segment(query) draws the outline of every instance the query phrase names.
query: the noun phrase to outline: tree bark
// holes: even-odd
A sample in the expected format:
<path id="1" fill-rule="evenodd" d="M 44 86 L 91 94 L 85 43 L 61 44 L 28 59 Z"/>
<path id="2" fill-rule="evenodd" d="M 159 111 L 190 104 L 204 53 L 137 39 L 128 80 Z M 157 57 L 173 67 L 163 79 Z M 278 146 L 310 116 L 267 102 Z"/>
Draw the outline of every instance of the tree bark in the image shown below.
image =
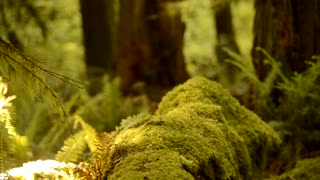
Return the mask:
<path id="1" fill-rule="evenodd" d="M 170 88 L 179 83 L 185 81 L 188 77 L 185 67 L 182 49 L 183 41 L 183 34 L 185 29 L 185 25 L 181 20 L 181 16 L 179 11 L 174 12 L 171 14 L 166 8 L 167 4 L 159 0 L 120 0 L 120 15 L 118 33 L 117 75 L 121 78 L 121 87 L 125 94 L 130 93 L 134 91 L 133 85 L 138 82 L 144 82 L 149 89 Z"/>
<path id="2" fill-rule="evenodd" d="M 215 0 L 210 1 L 214 6 L 212 11 L 215 24 L 216 36 L 215 55 L 219 63 L 218 78 L 220 83 L 229 88 L 231 94 L 239 99 L 243 99 L 243 93 L 237 90 L 236 84 L 239 80 L 239 75 L 240 71 L 239 68 L 230 63 L 226 62 L 227 59 L 234 59 L 230 55 L 228 51 L 238 54 L 240 54 L 240 51 L 235 39 L 235 35 L 233 27 L 232 16 L 231 6 L 231 2 L 221 2 L 216 4 Z"/>
<path id="3" fill-rule="evenodd" d="M 112 28 L 114 24 L 113 19 L 113 0 L 106 1 L 104 0 L 94 1 L 80 0 L 82 19 L 84 39 L 85 52 L 85 56 L 87 68 L 87 72 L 90 84 L 89 91 L 90 94 L 95 94 L 101 91 L 103 85 L 101 81 L 103 74 L 107 73 L 112 74 L 113 68 L 113 45 Z"/>
<path id="4" fill-rule="evenodd" d="M 281 1 L 271 0 L 256 0 L 255 3 L 256 12 L 254 30 L 254 47 L 252 51 L 252 55 L 257 74 L 261 81 L 265 79 L 271 67 L 266 66 L 263 61 L 266 57 L 255 49 L 255 47 L 262 47 L 273 57 L 282 64 L 282 69 L 288 76 L 294 72 L 303 72 L 307 67 L 306 60 L 310 61 L 313 55 L 320 53 L 320 5 L 319 1 L 315 0 L 304 1 L 300 0 L 285 0 Z"/>
<path id="5" fill-rule="evenodd" d="M 230 75 L 234 73 L 237 69 L 233 66 L 231 64 L 225 63 L 225 61 L 223 60 L 230 58 L 229 54 L 223 49 L 228 49 L 234 52 L 239 54 L 240 52 L 237 44 L 235 40 L 235 34 L 233 29 L 232 16 L 230 3 L 223 3 L 216 7 L 213 11 L 215 23 L 215 26 L 217 34 L 217 43 L 215 49 L 217 58 L 221 65 L 224 66 L 225 72 L 225 73 Z"/>

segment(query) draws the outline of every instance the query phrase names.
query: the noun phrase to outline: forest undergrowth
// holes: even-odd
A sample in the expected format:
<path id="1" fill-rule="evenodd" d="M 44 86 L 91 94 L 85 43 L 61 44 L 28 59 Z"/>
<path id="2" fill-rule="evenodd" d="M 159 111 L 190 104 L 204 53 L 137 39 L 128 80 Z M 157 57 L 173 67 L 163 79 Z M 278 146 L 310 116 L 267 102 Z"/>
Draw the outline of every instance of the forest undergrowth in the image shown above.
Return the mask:
<path id="1" fill-rule="evenodd" d="M 305 61 L 309 65 L 308 69 L 301 73 L 292 72 L 290 76 L 286 75 L 282 69 L 281 64 L 272 57 L 262 48 L 255 49 L 262 52 L 265 56 L 265 64 L 269 65 L 271 69 L 270 72 L 264 81 L 259 80 L 255 72 L 254 66 L 250 60 L 246 59 L 239 55 L 227 50 L 233 59 L 227 61 L 240 69 L 244 75 L 240 85 L 244 82 L 247 84 L 247 93 L 244 99 L 239 99 L 242 103 L 254 111 L 276 131 L 283 142 L 283 149 L 277 157 L 271 157 L 274 161 L 269 166 L 265 173 L 270 174 L 280 174 L 289 169 L 292 169 L 299 160 L 306 158 L 314 158 L 320 156 L 320 149 L 319 145 L 320 141 L 320 114 L 319 110 L 320 106 L 320 61 L 319 56 L 313 56 L 313 61 Z"/>
<path id="2" fill-rule="evenodd" d="M 147 95 L 142 93 L 134 96 L 124 96 L 120 89 L 119 79 L 105 76 L 103 82 L 104 86 L 103 91 L 95 96 L 90 96 L 86 91 L 84 63 L 79 61 L 83 56 L 83 48 L 81 44 L 80 16 L 75 1 L 68 1 L 70 9 L 63 9 L 65 1 L 59 1 L 53 10 L 50 10 L 51 5 L 38 3 L 44 12 L 43 18 L 49 17 L 51 11 L 56 13 L 62 18 L 47 22 L 47 27 L 42 29 L 32 23 L 28 25 L 20 24 L 18 29 L 25 29 L 17 33 L 21 40 L 24 50 L 24 54 L 1 40 L 0 53 L 0 123 L 0 173 L 0 178 L 9 176 L 8 170 L 16 167 L 25 166 L 31 169 L 44 166 L 51 167 L 51 172 L 61 172 L 59 177 L 70 177 L 88 179 L 93 179 L 104 176 L 105 163 L 104 158 L 108 157 L 113 138 L 112 131 L 120 124 L 121 120 L 142 113 L 153 112 L 156 107 L 155 102 L 151 102 Z M 251 21 L 253 17 L 252 2 L 238 1 L 232 8 L 242 8 L 235 12 L 235 28 L 238 35 L 243 35 L 237 37 L 242 55 L 236 54 L 227 50 L 231 58 L 227 61 L 240 69 L 237 82 L 231 85 L 224 82 L 223 78 L 218 78 L 220 70 L 212 51 L 212 46 L 215 42 L 210 15 L 209 1 L 202 1 L 192 0 L 187 6 L 184 18 L 187 23 L 187 30 L 185 36 L 185 51 L 187 67 L 191 75 L 201 75 L 211 79 L 220 80 L 241 103 L 256 113 L 276 131 L 283 142 L 283 147 L 277 156 L 267 158 L 266 168 L 259 178 L 272 178 L 288 171 L 295 172 L 293 167 L 303 167 L 305 162 L 308 167 L 317 163 L 320 151 L 320 57 L 315 55 L 313 63 L 306 62 L 310 67 L 302 73 L 291 72 L 290 75 L 284 73 L 280 64 L 263 49 L 256 49 L 264 54 L 266 63 L 271 69 L 270 73 L 264 81 L 259 80 L 249 55 L 252 44 L 248 39 L 252 39 L 252 24 L 242 23 Z M 282 179 L 296 176 L 291 174 L 283 175 Z M 52 33 L 47 38 L 41 37 L 43 33 Z M 9 18 L 13 20 L 16 16 L 14 11 Z M 44 174 L 39 173 L 38 177 L 43 179 Z M 58 9 L 62 9 L 60 13 L 54 12 Z M 81 79 L 79 82 L 72 79 Z M 67 18 L 71 23 L 66 23 Z M 64 36 L 68 33 L 69 37 Z"/>
<path id="3" fill-rule="evenodd" d="M 5 76 L 5 81 L 9 81 L 13 86 L 14 91 L 10 92 L 22 92 L 16 100 L 14 95 L 7 95 L 8 88 L 4 81 L 1 82 L 1 155 L 0 159 L 3 172 L 11 168 L 19 166 L 28 161 L 39 159 L 53 158 L 58 161 L 78 164 L 77 176 L 92 176 L 87 174 L 85 169 L 90 169 L 98 176 L 103 176 L 103 169 L 105 165 L 101 159 L 106 157 L 112 142 L 112 135 L 109 134 L 120 122 L 124 118 L 134 114 L 150 111 L 150 102 L 146 96 L 142 94 L 134 97 L 123 97 L 118 87 L 118 79 L 112 80 L 106 78 L 104 91 L 94 97 L 87 95 L 85 91 L 71 86 L 65 86 L 64 94 L 59 94 L 62 99 L 49 98 L 46 102 L 38 100 L 38 96 L 33 97 L 19 87 L 14 87 L 14 81 L 18 81 L 5 71 L 3 66 L 0 73 Z M 290 77 L 285 76 L 281 69 L 281 65 L 266 52 L 262 49 L 257 49 L 265 54 L 267 63 L 273 69 L 265 81 L 260 81 L 256 76 L 251 62 L 236 54 L 229 52 L 233 58 L 230 62 L 242 70 L 244 80 L 252 90 L 251 98 L 255 105 L 251 108 L 275 129 L 283 142 L 283 149 L 277 157 L 269 157 L 270 163 L 265 171 L 265 176 L 280 174 L 293 167 L 300 159 L 318 157 L 320 152 L 318 145 L 320 140 L 319 119 L 320 93 L 320 62 L 318 56 L 314 56 L 316 63 L 309 63 L 310 67 L 304 72 L 299 74 L 295 73 Z M 14 60 L 19 56 L 2 51 L 2 59 L 6 59 L 4 63 Z M 22 113 L 23 117 L 17 117 L 14 109 L 26 109 L 31 107 L 36 111 Z M 31 91 L 37 91 L 42 88 L 37 89 L 33 86 L 36 82 L 25 83 Z M 59 109 L 63 107 L 65 122 L 59 113 Z M 275 92 L 280 92 L 281 96 L 275 96 L 279 98 L 274 100 Z M 56 100 L 60 103 L 62 107 L 57 107 Z M 4 57 L 8 56 L 13 57 L 9 60 Z M 11 101 L 17 101 L 13 107 Z M 23 118 L 23 120 L 17 122 L 17 118 Z M 48 88 L 47 84 L 43 84 L 44 88 Z M 49 106 L 50 102 L 56 106 Z M 70 167 L 77 167 L 74 165 L 70 165 Z M 11 160 L 7 161 L 8 156 Z"/>

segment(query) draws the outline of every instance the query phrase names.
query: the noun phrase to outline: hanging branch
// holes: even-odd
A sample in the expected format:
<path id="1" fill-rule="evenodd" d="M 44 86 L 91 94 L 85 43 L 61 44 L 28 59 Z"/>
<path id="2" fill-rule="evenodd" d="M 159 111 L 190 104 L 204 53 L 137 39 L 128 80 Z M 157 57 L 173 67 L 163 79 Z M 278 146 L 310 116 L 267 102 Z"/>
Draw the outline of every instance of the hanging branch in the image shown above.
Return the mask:
<path id="1" fill-rule="evenodd" d="M 84 89 L 87 85 L 81 82 L 72 79 L 62 75 L 58 74 L 47 69 L 41 67 L 35 63 L 32 59 L 25 56 L 20 51 L 16 49 L 10 44 L 0 38 L 0 75 L 5 79 L 14 83 L 19 81 L 17 80 L 22 80 L 30 91 L 33 96 L 39 93 L 43 97 L 47 98 L 51 105 L 57 109 L 62 118 L 66 120 L 68 124 L 71 134 L 72 130 L 68 122 L 66 113 L 63 108 L 62 104 L 58 96 L 50 86 L 44 81 L 46 75 L 52 78 L 57 79 L 64 82 L 81 89 Z"/>

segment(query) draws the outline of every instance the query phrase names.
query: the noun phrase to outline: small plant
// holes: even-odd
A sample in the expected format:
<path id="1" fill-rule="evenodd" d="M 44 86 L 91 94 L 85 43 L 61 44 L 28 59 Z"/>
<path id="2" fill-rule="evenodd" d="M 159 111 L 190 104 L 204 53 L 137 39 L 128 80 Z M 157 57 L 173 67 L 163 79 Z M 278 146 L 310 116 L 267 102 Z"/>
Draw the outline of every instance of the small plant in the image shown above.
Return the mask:
<path id="1" fill-rule="evenodd" d="M 291 76 L 286 75 L 281 69 L 281 65 L 264 50 L 258 47 L 257 50 L 262 52 L 266 57 L 265 63 L 270 65 L 271 69 L 270 72 L 264 81 L 260 81 L 256 75 L 254 67 L 251 61 L 245 59 L 238 55 L 231 52 L 227 52 L 234 58 L 228 61 L 240 69 L 250 81 L 251 85 L 251 104 L 254 105 L 252 109 L 276 130 L 284 143 L 284 147 L 279 162 L 282 161 L 276 169 L 280 170 L 283 165 L 303 157 L 314 157 L 320 155 L 320 129 L 320 70 L 320 60 L 319 56 L 313 56 L 315 62 L 311 63 L 307 62 L 310 66 L 308 69 L 301 73 L 295 73 Z"/>
<path id="2" fill-rule="evenodd" d="M 31 150 L 27 138 L 18 134 L 13 124 L 12 114 L 13 112 L 11 108 L 11 102 L 16 96 L 6 96 L 7 90 L 7 86 L 2 80 L 0 75 L 0 172 L 4 172 L 10 168 L 20 165 L 32 157 Z"/>

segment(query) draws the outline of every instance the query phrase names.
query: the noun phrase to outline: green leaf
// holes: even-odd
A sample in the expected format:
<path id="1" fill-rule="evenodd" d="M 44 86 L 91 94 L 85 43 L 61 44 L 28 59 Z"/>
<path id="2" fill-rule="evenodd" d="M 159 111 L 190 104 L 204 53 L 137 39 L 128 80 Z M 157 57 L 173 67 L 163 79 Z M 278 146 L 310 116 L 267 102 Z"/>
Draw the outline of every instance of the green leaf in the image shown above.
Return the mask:
<path id="1" fill-rule="evenodd" d="M 87 133 L 83 130 L 82 130 L 70 137 L 64 141 L 64 145 L 61 149 L 56 155 L 55 159 L 58 161 L 63 162 L 78 162 L 82 156 L 87 146 L 86 144 L 85 135 Z"/>

